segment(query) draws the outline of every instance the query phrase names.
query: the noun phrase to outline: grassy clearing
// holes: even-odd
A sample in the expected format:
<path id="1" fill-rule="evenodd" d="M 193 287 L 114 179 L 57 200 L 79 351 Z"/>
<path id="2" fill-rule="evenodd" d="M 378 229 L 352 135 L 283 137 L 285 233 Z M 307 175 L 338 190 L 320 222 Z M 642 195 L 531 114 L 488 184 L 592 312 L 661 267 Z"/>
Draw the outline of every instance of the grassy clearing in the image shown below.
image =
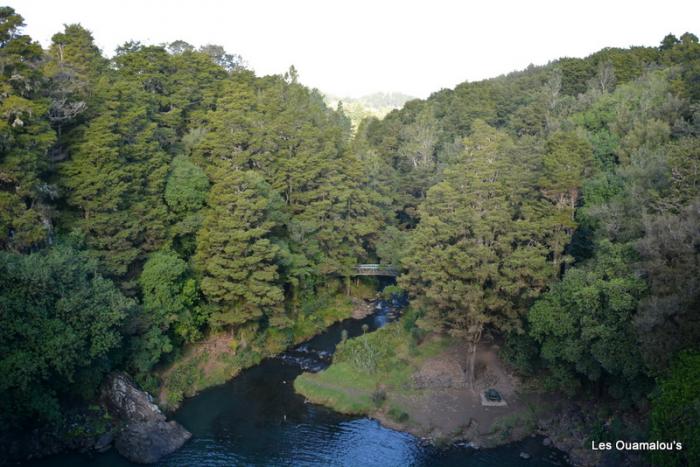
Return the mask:
<path id="1" fill-rule="evenodd" d="M 308 397 L 315 402 L 321 404 L 333 407 L 336 411 L 349 414 L 361 414 L 368 413 L 373 407 L 373 401 L 371 396 L 374 386 L 374 382 L 370 380 L 352 380 L 353 384 L 342 387 L 329 386 L 326 382 L 310 378 L 297 378 L 294 384 L 297 391 L 303 394 L 312 394 L 314 398 Z M 337 378 L 337 373 L 343 373 L 349 370 L 340 365 L 334 369 Z"/>
<path id="2" fill-rule="evenodd" d="M 273 329 L 261 330 L 256 327 L 244 327 L 231 331 L 214 332 L 206 339 L 190 346 L 170 365 L 159 374 L 161 380 L 159 402 L 162 407 L 168 410 L 173 410 L 179 406 L 184 397 L 191 397 L 203 389 L 222 384 L 234 377 L 243 370 L 259 363 L 265 358 L 281 353 L 291 346 L 307 340 L 321 332 L 333 323 L 350 317 L 352 313 L 352 304 L 349 298 L 341 294 L 320 299 L 303 307 L 295 321 L 294 326 L 286 330 Z"/>
<path id="3" fill-rule="evenodd" d="M 344 413 L 375 415 L 382 412 L 397 423 L 407 423 L 409 416 L 397 399 L 411 396 L 415 391 L 412 387 L 411 376 L 424 360 L 438 354 L 447 348 L 453 342 L 448 338 L 440 338 L 420 340 L 413 327 L 413 318 L 409 312 L 401 321 L 392 323 L 377 331 L 344 342 L 339 345 L 334 356 L 333 364 L 326 370 L 318 373 L 304 373 L 297 378 L 294 383 L 295 390 L 312 402 L 322 404 Z"/>

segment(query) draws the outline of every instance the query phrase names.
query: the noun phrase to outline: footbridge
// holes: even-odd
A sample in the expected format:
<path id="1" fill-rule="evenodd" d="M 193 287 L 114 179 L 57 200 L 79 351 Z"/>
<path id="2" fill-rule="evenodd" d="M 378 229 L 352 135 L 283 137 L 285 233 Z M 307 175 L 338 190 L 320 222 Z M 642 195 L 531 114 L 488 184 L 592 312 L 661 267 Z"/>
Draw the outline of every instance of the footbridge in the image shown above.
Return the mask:
<path id="1" fill-rule="evenodd" d="M 358 264 L 355 269 L 354 276 L 383 276 L 394 277 L 398 276 L 399 272 L 395 267 L 378 264 Z"/>

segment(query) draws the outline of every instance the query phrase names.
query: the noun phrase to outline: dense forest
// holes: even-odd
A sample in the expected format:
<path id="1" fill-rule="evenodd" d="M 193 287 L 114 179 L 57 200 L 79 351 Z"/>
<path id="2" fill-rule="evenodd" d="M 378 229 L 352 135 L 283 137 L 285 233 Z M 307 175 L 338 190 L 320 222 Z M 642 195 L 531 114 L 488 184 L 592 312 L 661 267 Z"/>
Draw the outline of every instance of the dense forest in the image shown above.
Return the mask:
<path id="1" fill-rule="evenodd" d="M 182 41 L 160 46 L 126 43 L 108 60 L 96 46 L 90 31 L 74 23 L 55 35 L 47 50 L 22 32 L 23 18 L 9 7 L 0 8 L 0 378 L 1 427 L 58 424 L 70 406 L 92 399 L 105 375 L 116 368 L 128 372 L 146 388 L 156 392 L 162 383 L 156 370 L 178 360 L 184 348 L 224 329 L 237 337 L 230 350 L 257 345 L 283 350 L 329 297 L 345 294 L 356 263 L 379 262 L 401 269 L 398 285 L 409 293 L 418 329 L 454 335 L 469 342 L 471 362 L 482 335 L 496 335 L 504 341 L 503 355 L 520 372 L 548 388 L 574 397 L 591 393 L 648 415 L 652 436 L 689 442 L 678 458 L 656 458 L 659 463 L 700 463 L 700 436 L 696 427 L 700 384 L 700 44 L 695 34 L 667 35 L 658 46 L 602 50 L 586 58 L 565 58 L 485 81 L 466 83 L 405 104 L 382 119 L 368 118 L 354 131 L 342 108 L 328 109 L 320 92 L 301 85 L 294 67 L 282 76 L 257 76 L 236 56 L 215 45 L 196 47 Z"/>

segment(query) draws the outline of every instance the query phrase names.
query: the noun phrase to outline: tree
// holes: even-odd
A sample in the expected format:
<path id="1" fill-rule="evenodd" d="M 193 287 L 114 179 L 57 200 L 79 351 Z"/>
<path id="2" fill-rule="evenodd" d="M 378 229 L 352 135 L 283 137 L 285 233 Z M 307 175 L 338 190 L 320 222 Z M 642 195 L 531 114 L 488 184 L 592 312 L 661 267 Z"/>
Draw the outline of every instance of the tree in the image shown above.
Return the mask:
<path id="1" fill-rule="evenodd" d="M 410 195 L 412 199 L 410 205 L 405 208 L 407 212 L 415 214 L 416 205 L 422 201 L 428 188 L 435 183 L 437 164 L 435 152 L 438 139 L 438 126 L 433 114 L 432 106 L 425 105 L 414 117 L 414 121 L 403 125 L 400 132 L 400 142 L 398 148 L 398 154 L 399 160 L 397 166 L 402 177 L 399 183 Z"/>
<path id="2" fill-rule="evenodd" d="M 177 343 L 183 342 L 193 342 L 202 336 L 200 330 L 205 323 L 206 315 L 198 302 L 198 290 L 195 280 L 191 278 L 187 263 L 171 251 L 159 251 L 151 255 L 144 265 L 143 271 L 139 278 L 139 282 L 143 296 L 143 313 L 135 317 L 140 322 L 135 326 L 144 330 L 133 339 L 130 359 L 136 372 L 142 374 L 146 373 L 160 360 L 162 355 L 171 352 Z"/>
<path id="3" fill-rule="evenodd" d="M 56 129 L 60 138 L 65 130 L 80 122 L 80 118 L 91 106 L 92 94 L 94 83 L 108 68 L 108 61 L 103 57 L 90 32 L 78 24 L 64 25 L 64 31 L 53 36 L 51 45 L 48 52 L 50 58 L 44 68 L 44 72 L 49 79 L 49 94 L 51 98 L 51 105 L 49 113 L 49 119 Z"/>
<path id="4" fill-rule="evenodd" d="M 575 211 L 585 177 L 592 162 L 592 151 L 588 142 L 577 135 L 572 133 L 557 132 L 549 137 L 546 144 L 546 152 L 542 159 L 542 170 L 539 182 L 542 192 L 553 204 L 554 209 L 547 218 L 552 234 L 551 238 L 553 254 L 552 261 L 557 270 L 562 262 L 566 262 L 568 258 L 560 256 L 576 228 Z"/>
<path id="5" fill-rule="evenodd" d="M 177 40 L 168 44 L 167 48 L 173 55 L 177 55 L 185 53 L 194 51 L 194 46 L 182 40 Z"/>
<path id="6" fill-rule="evenodd" d="M 560 283 L 556 284 L 533 305 L 528 314 L 530 333 L 540 345 L 541 353 L 545 366 L 549 370 L 548 381 L 552 387 L 573 394 L 585 383 L 595 382 L 601 387 L 607 387 L 610 393 L 617 398 L 638 398 L 644 395 L 649 386 L 632 322 L 637 304 L 645 289 L 643 281 L 636 277 L 630 267 L 632 261 L 630 248 L 605 241 L 598 244 L 598 254 L 583 267 L 569 269 Z"/>
<path id="7" fill-rule="evenodd" d="M 698 248 L 700 240 L 700 198 L 696 198 L 693 203 L 685 207 L 677 214 L 663 214 L 647 217 L 644 221 L 645 236 L 636 242 L 636 247 L 641 257 L 638 266 L 640 273 L 648 280 L 650 294 L 640 302 L 638 313 L 634 318 L 634 324 L 645 361 L 654 374 L 658 374 L 664 370 L 677 352 L 685 348 L 695 348 L 700 336 L 700 255 Z"/>
<path id="8" fill-rule="evenodd" d="M 258 173 L 222 167 L 216 173 L 216 178 L 208 199 L 209 211 L 205 216 L 203 225 L 197 237 L 197 252 L 194 259 L 201 277 L 201 289 L 210 302 L 218 306 L 218 310 L 212 317 L 212 325 L 237 325 L 278 314 L 282 306 L 283 292 L 278 281 L 277 259 L 280 250 L 271 240 L 271 233 L 280 223 L 279 213 L 280 199 Z"/>
<path id="9" fill-rule="evenodd" d="M 177 136 L 184 136 L 188 131 L 194 133 L 205 132 L 208 125 L 208 115 L 214 110 L 228 73 L 225 68 L 213 62 L 210 56 L 204 52 L 185 49 L 171 57 L 173 71 L 170 76 L 172 92 L 169 96 L 169 113 L 176 117 L 173 122 L 176 126 Z M 187 144 L 183 139 L 183 146 Z"/>
<path id="10" fill-rule="evenodd" d="M 695 465 L 700 462 L 700 430 L 696 422 L 697 418 L 700 413 L 698 402 L 700 398 L 700 354 L 693 352 L 683 352 L 676 358 L 666 374 L 658 382 L 658 388 L 652 399 L 650 439 L 669 442 L 674 441 L 682 443 L 682 449 L 671 451 L 653 451 L 650 456 L 655 465 L 675 466 Z"/>
<path id="11" fill-rule="evenodd" d="M 54 186 L 46 182 L 44 176 L 49 167 L 48 151 L 55 141 L 55 136 L 46 118 L 50 104 L 42 95 L 43 91 L 41 67 L 42 53 L 41 47 L 28 36 L 21 34 L 24 19 L 9 7 L 0 7 L 0 100 L 0 155 L 0 249 L 24 251 L 40 245 L 49 239 L 52 227 L 48 203 L 58 195 Z"/>
<path id="12" fill-rule="evenodd" d="M 177 213 L 194 212 L 204 206 L 206 200 L 209 187 L 209 181 L 205 173 L 197 166 L 191 162 L 184 156 L 179 156 L 174 158 L 171 164 L 171 171 L 168 177 L 164 194 L 166 203 L 171 210 Z"/>
<path id="13" fill-rule="evenodd" d="M 407 233 L 400 230 L 393 226 L 387 226 L 382 233 L 379 238 L 376 245 L 376 251 L 378 256 L 383 264 L 397 268 L 401 266 L 401 260 L 404 254 L 406 246 Z"/>
<path id="14" fill-rule="evenodd" d="M 606 62 L 601 61 L 598 66 L 598 72 L 595 78 L 595 87 L 601 91 L 604 94 L 612 91 L 616 81 L 614 69 L 613 65 L 610 61 Z"/>
<path id="15" fill-rule="evenodd" d="M 227 53 L 223 47 L 219 45 L 209 44 L 200 47 L 199 51 L 209 56 L 213 62 L 229 72 L 233 71 L 240 67 L 243 67 L 243 60 L 240 55 Z"/>
<path id="16" fill-rule="evenodd" d="M 144 257 L 145 253 L 156 250 L 165 237 L 166 208 L 162 198 L 170 159 L 162 149 L 158 124 L 149 119 L 148 98 L 136 83 L 125 79 L 103 84 L 109 89 L 100 89 L 105 103 L 101 114 L 94 119 L 84 133 L 84 137 L 75 147 L 71 158 L 63 163 L 59 168 L 69 204 L 80 211 L 81 215 L 75 226 L 86 232 L 88 245 L 99 259 L 104 272 L 113 277 L 125 277 L 136 261 Z"/>
<path id="17" fill-rule="evenodd" d="M 546 285 L 556 272 L 546 259 L 549 252 L 545 244 L 546 230 L 532 221 L 538 214 L 531 201 L 537 192 L 528 192 L 527 167 L 516 160 L 512 139 L 478 120 L 473 123 L 473 133 L 464 143 L 465 150 L 461 162 L 445 171 L 445 180 L 429 189 L 425 202 L 419 208 L 420 222 L 409 238 L 408 249 L 402 263 L 407 272 L 399 278 L 399 284 L 415 298 L 419 305 L 426 309 L 426 325 L 436 330 L 445 330 L 468 341 L 467 374 L 473 385 L 475 356 L 484 327 L 488 324 L 503 332 L 522 332 L 522 316 L 530 302 Z"/>
<path id="18" fill-rule="evenodd" d="M 672 49 L 674 45 L 675 45 L 681 42 L 678 39 L 675 35 L 669 33 L 669 34 L 665 36 L 661 42 L 660 46 L 660 50 L 664 51 L 667 50 Z"/>
<path id="19" fill-rule="evenodd" d="M 590 166 L 592 157 L 590 145 L 576 134 L 559 132 L 547 139 L 546 152 L 542 160 L 543 168 L 540 183 L 545 194 L 561 210 L 565 210 L 572 219 L 584 179 Z"/>
<path id="20" fill-rule="evenodd" d="M 26 421 L 34 416 L 42 421 L 55 420 L 60 417 L 60 397 L 70 394 L 95 395 L 90 392 L 98 386 L 102 375 L 111 368 L 110 353 L 120 345 L 121 337 L 119 329 L 126 316 L 131 312 L 134 303 L 122 295 L 112 282 L 96 274 L 96 264 L 87 253 L 66 245 L 58 245 L 42 252 L 23 255 L 12 253 L 0 253 L 0 327 L 0 392 L 3 396 L 0 401 L 2 418 Z"/>
<path id="21" fill-rule="evenodd" d="M 376 234 L 378 222 L 366 190 L 362 190 L 363 170 L 357 157 L 348 150 L 346 128 L 340 115 L 326 106 L 321 95 L 291 80 L 276 76 L 256 80 L 250 72 L 243 70 L 232 74 L 210 118 L 211 130 L 194 150 L 193 160 L 207 169 L 211 179 L 221 162 L 235 170 L 255 170 L 283 200 L 285 240 L 284 250 L 295 256 L 301 275 L 291 279 L 293 288 L 304 288 L 335 274 L 348 277 L 358 259 L 365 255 L 363 244 Z M 315 278 L 306 284 L 300 279 L 310 271 Z M 293 290 L 291 295 L 297 295 L 300 290 Z"/>

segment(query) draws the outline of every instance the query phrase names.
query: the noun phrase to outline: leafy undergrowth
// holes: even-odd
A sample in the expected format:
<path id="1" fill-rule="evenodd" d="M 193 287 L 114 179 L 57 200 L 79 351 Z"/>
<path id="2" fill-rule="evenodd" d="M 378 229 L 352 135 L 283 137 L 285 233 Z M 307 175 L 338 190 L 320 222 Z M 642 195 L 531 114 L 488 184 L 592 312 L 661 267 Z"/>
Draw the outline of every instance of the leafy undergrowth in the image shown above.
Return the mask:
<path id="1" fill-rule="evenodd" d="M 159 405 L 167 410 L 175 410 L 185 397 L 191 397 L 203 389 L 222 384 L 234 377 L 243 370 L 259 363 L 265 358 L 281 353 L 291 346 L 307 340 L 321 332 L 333 323 L 350 317 L 352 313 L 352 304 L 349 298 L 339 294 L 316 303 L 311 307 L 302 310 L 291 328 L 282 330 L 271 328 L 261 330 L 255 327 L 244 327 L 231 331 L 223 331 L 211 334 L 205 339 L 186 348 L 182 355 L 160 373 L 161 381 L 159 399 Z"/>
<path id="2" fill-rule="evenodd" d="M 304 373 L 295 380 L 294 385 L 296 391 L 312 402 L 330 407 L 337 411 L 351 414 L 382 415 L 397 423 L 410 423 L 408 413 L 400 402 L 403 398 L 411 396 L 415 391 L 412 384 L 412 375 L 420 366 L 423 361 L 437 355 L 454 343 L 451 338 L 433 336 L 423 339 L 416 333 L 410 313 L 400 321 L 392 323 L 377 331 L 348 340 L 338 345 L 332 365 L 324 371 L 317 373 Z"/>

